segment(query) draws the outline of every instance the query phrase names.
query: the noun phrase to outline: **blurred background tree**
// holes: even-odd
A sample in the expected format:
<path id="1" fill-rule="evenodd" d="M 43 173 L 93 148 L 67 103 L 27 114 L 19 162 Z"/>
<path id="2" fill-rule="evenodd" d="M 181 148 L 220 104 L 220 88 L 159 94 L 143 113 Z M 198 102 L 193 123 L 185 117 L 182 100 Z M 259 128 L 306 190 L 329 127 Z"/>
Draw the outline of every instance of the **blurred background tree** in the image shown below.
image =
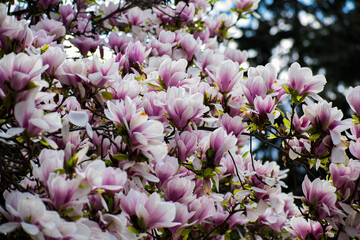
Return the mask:
<path id="1" fill-rule="evenodd" d="M 287 72 L 287 68 L 294 62 L 299 62 L 302 67 L 308 67 L 312 69 L 314 75 L 319 74 L 324 74 L 328 82 L 321 96 L 329 101 L 333 101 L 335 105 L 344 112 L 344 118 L 348 118 L 352 114 L 344 96 L 345 89 L 350 86 L 354 86 L 360 84 L 360 0 L 262 0 L 259 4 L 259 18 L 252 17 L 248 26 L 242 28 L 243 36 L 236 40 L 240 49 L 248 51 L 249 55 L 248 59 L 250 66 L 264 65 L 270 61 L 281 67 L 280 71 Z M 301 193 L 301 179 L 308 170 L 294 166 L 288 163 L 287 166 L 290 170 L 287 184 L 296 188 L 287 189 L 296 195 Z M 268 146 L 259 143 L 253 148 L 258 158 L 277 161 L 283 166 L 281 154 Z M 277 146 L 280 142 L 274 142 Z"/>
<path id="2" fill-rule="evenodd" d="M 351 113 L 343 106 L 347 106 L 343 93 L 345 88 L 356 85 L 360 83 L 360 0 L 261 0 L 258 11 L 261 17 L 257 19 L 253 17 L 249 26 L 242 29 L 245 36 L 236 40 L 240 49 L 249 51 L 249 66 L 264 65 L 276 58 L 280 58 L 282 70 L 286 69 L 294 62 L 299 62 L 301 66 L 312 68 L 313 74 L 325 74 L 328 83 L 322 97 L 332 101 L 347 114 Z M 288 49 L 280 49 L 285 45 Z"/>

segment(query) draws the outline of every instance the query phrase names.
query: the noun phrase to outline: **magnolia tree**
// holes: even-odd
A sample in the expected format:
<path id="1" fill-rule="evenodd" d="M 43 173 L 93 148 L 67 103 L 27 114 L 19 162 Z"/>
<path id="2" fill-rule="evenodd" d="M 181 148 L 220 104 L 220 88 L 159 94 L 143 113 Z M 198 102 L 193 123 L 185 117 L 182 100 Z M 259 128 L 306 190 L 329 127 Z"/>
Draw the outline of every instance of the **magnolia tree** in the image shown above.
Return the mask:
<path id="1" fill-rule="evenodd" d="M 353 119 L 343 119 L 343 112 L 317 95 L 323 90 L 326 81 L 324 76 L 313 76 L 312 71 L 294 62 L 289 69 L 287 77 L 279 79 L 272 64 L 244 69 L 247 53 L 229 47 L 229 29 L 256 10 L 259 0 L 235 0 L 230 14 L 215 14 L 213 0 L 168 1 L 164 0 L 107 2 L 75 0 L 70 4 L 55 0 L 23 1 L 0 4 L 0 112 L 1 236 L 8 239 L 295 239 L 358 239 L 360 235 L 359 190 L 360 176 L 360 86 L 348 90 L 346 97 L 354 113 Z M 300 167 L 308 172 L 302 182 L 302 197 L 285 192 L 288 166 Z M 275 162 L 257 159 L 252 148 L 254 140 L 261 141 L 279 151 L 282 158 Z"/>

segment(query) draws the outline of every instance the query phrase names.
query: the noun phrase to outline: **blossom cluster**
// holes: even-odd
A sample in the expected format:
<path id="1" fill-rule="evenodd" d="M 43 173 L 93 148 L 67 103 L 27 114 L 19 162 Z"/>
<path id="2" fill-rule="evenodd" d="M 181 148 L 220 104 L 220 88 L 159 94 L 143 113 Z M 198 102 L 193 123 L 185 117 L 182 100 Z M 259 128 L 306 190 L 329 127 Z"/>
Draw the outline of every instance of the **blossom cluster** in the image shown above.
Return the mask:
<path id="1" fill-rule="evenodd" d="M 360 116 L 359 87 L 348 89 L 346 99 L 354 113 L 353 119 L 343 119 L 342 111 L 320 97 L 326 83 L 325 76 L 314 75 L 310 69 L 293 62 L 285 79 L 279 79 L 277 70 L 271 64 L 246 68 L 247 52 L 231 48 L 228 35 L 230 29 L 257 9 L 259 0 L 234 0 L 231 15 L 214 13 L 214 1 L 199 0 L 179 1 L 152 1 L 151 5 L 140 1 L 101 2 L 76 0 L 70 6 L 58 0 L 43 0 L 21 3 L 17 6 L 0 4 L 0 136 L 1 218 L 0 233 L 11 239 L 100 239 L 295 239 L 360 238 L 359 190 L 360 176 Z M 288 165 L 309 170 L 302 183 L 303 196 L 295 196 L 287 191 Z M 255 140 L 270 145 L 280 152 L 283 161 L 274 162 L 256 158 L 252 148 Z M 78 57 L 71 58 L 68 47 L 79 52 Z"/>

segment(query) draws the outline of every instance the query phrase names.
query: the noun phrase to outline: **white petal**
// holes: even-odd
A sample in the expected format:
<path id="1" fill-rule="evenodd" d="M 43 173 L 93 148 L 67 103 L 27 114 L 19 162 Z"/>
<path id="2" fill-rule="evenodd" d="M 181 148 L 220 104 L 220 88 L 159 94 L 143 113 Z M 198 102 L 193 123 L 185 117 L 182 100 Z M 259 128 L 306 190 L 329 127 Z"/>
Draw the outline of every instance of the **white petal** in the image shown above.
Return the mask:
<path id="1" fill-rule="evenodd" d="M 0 233 L 1 233 L 5 234 L 13 231 L 21 225 L 17 222 L 7 222 L 9 223 L 5 223 L 1 225 L 0 226 Z"/>
<path id="2" fill-rule="evenodd" d="M 69 115 L 69 119 L 71 123 L 78 126 L 85 127 L 88 122 L 88 114 L 86 112 L 78 111 L 70 111 Z"/>
<path id="3" fill-rule="evenodd" d="M 39 229 L 36 225 L 25 223 L 27 222 L 21 222 L 21 225 L 25 232 L 26 232 L 31 235 L 35 235 L 39 233 Z"/>

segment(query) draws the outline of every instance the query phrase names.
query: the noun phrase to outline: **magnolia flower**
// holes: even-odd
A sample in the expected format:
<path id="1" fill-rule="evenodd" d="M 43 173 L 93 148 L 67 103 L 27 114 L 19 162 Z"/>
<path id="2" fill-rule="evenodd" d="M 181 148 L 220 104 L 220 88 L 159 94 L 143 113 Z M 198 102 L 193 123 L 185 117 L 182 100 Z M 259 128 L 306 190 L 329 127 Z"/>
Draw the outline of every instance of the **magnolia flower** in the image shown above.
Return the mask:
<path id="1" fill-rule="evenodd" d="M 303 107 L 304 113 L 306 117 L 311 123 L 311 128 L 312 128 L 318 131 L 320 130 L 331 136 L 332 142 L 336 145 L 340 143 L 341 137 L 341 132 L 351 127 L 351 124 L 349 120 L 342 120 L 343 114 L 337 107 L 333 108 L 331 103 L 325 101 L 321 101 L 323 102 L 315 103 L 310 102 L 305 106 Z"/>
<path id="2" fill-rule="evenodd" d="M 196 135 L 192 133 L 187 131 L 183 131 L 179 136 L 179 133 L 177 131 L 175 135 L 175 140 L 178 148 L 177 155 L 177 156 L 181 162 L 182 162 L 186 161 L 187 157 L 194 153 L 198 147 L 197 148 L 197 143 L 198 139 Z"/>
<path id="3" fill-rule="evenodd" d="M 346 95 L 346 99 L 349 104 L 351 108 L 356 114 L 360 116 L 360 97 L 359 99 L 360 93 L 360 86 L 358 86 L 354 88 L 350 87 L 347 92 Z"/>
<path id="4" fill-rule="evenodd" d="M 200 49 L 201 45 L 201 41 L 199 38 L 195 39 L 194 38 L 191 34 L 186 34 L 180 41 L 182 48 L 186 53 L 187 59 L 185 60 L 190 61 L 193 57 Z"/>
<path id="5" fill-rule="evenodd" d="M 106 167 L 104 161 L 96 160 L 88 165 L 85 170 L 86 178 L 92 186 L 93 189 L 101 189 L 110 191 L 117 192 L 122 189 L 127 180 L 127 173 L 117 168 L 110 167 Z"/>
<path id="6" fill-rule="evenodd" d="M 164 128 L 163 124 L 159 121 L 155 120 L 149 120 L 145 112 L 138 112 L 130 120 L 129 124 L 125 124 L 127 128 L 130 138 L 131 145 L 133 150 L 139 149 L 146 157 L 159 161 L 164 158 L 167 153 L 167 147 L 163 141 L 163 137 Z"/>
<path id="7" fill-rule="evenodd" d="M 239 84 L 242 77 L 242 72 L 239 71 L 239 65 L 236 61 L 236 63 L 231 60 L 226 60 L 220 64 L 216 70 L 216 75 L 214 76 L 209 70 L 208 73 L 209 75 L 214 82 L 219 87 L 219 91 L 223 93 L 226 93 L 231 92 L 236 85 Z"/>
<path id="8" fill-rule="evenodd" d="M 19 123 L 20 127 L 27 129 L 30 136 L 37 136 L 43 132 L 54 132 L 61 128 L 62 126 L 59 114 L 55 112 L 44 115 L 43 110 L 35 108 L 35 103 L 33 99 L 30 98 L 25 101 L 20 102 L 15 105 L 14 111 L 15 119 Z"/>
<path id="9" fill-rule="evenodd" d="M 275 116 L 272 113 L 275 109 L 276 106 L 275 101 L 270 95 L 268 95 L 264 98 L 260 96 L 255 97 L 254 102 L 254 112 L 258 114 L 260 118 L 267 117 L 273 125 Z"/>
<path id="10" fill-rule="evenodd" d="M 125 53 L 125 50 L 132 39 L 124 34 L 120 35 L 120 36 L 114 32 L 110 32 L 112 33 L 109 36 L 109 47 L 117 53 L 122 52 L 120 53 Z"/>
<path id="11" fill-rule="evenodd" d="M 333 185 L 337 188 L 337 192 L 345 199 L 346 199 L 351 196 L 356 186 L 356 181 L 359 177 L 360 173 L 360 164 L 358 161 L 354 160 L 350 160 L 350 161 L 347 167 L 343 164 L 337 164 L 331 163 L 330 166 L 330 172 L 332 177 Z"/>
<path id="12" fill-rule="evenodd" d="M 177 158 L 173 157 L 171 157 L 167 155 L 161 161 L 156 163 L 155 170 L 156 175 L 159 179 L 162 186 L 167 183 L 167 180 L 177 173 L 179 167 L 178 160 Z"/>
<path id="13" fill-rule="evenodd" d="M 336 193 L 335 195 L 336 188 L 330 184 L 330 182 L 325 180 L 321 180 L 317 177 L 312 183 L 306 175 L 304 180 L 302 184 L 302 188 L 305 196 L 304 198 L 306 202 L 310 208 L 310 212 L 315 211 L 319 214 L 319 217 L 324 219 L 326 217 L 331 216 L 331 212 L 335 207 L 337 200 Z"/>
<path id="14" fill-rule="evenodd" d="M 180 128 L 184 128 L 189 122 L 195 120 L 199 120 L 204 113 L 210 109 L 203 105 L 203 95 L 199 93 L 196 93 L 193 95 L 186 93 L 185 89 L 172 87 L 172 88 L 168 89 L 167 94 L 167 101 L 166 109 L 170 119 L 174 123 L 176 127 Z"/>
<path id="15" fill-rule="evenodd" d="M 86 56 L 87 55 L 89 51 L 94 52 L 97 48 L 102 42 L 102 41 L 97 35 L 94 40 L 94 38 L 84 37 L 86 36 L 82 35 L 81 36 L 71 39 L 70 42 L 79 49 L 80 53 L 84 56 Z"/>
<path id="16" fill-rule="evenodd" d="M 159 77 L 161 77 L 161 81 L 160 84 L 164 86 L 163 87 L 167 89 L 174 86 L 178 87 L 183 85 L 187 83 L 188 82 L 184 79 L 187 77 L 186 68 L 188 62 L 184 59 L 181 59 L 177 61 L 173 61 L 169 58 L 166 59 L 166 60 L 162 62 L 158 69 Z"/>
<path id="17" fill-rule="evenodd" d="M 304 96 L 302 95 L 308 94 L 312 96 L 316 96 L 316 93 L 318 93 L 322 91 L 326 82 L 326 81 L 325 77 L 321 75 L 313 76 L 312 73 L 311 69 L 302 67 L 297 63 L 293 63 L 290 67 L 288 72 L 288 76 L 289 82 L 285 85 L 287 86 L 291 89 L 297 91 L 299 96 Z"/>
<path id="18" fill-rule="evenodd" d="M 259 4 L 260 0 L 234 0 L 235 6 L 236 4 L 236 9 L 238 9 L 247 12 L 251 12 L 257 9 Z"/>
<path id="19" fill-rule="evenodd" d="M 146 51 L 145 47 L 138 41 L 134 43 L 130 42 L 127 47 L 125 51 L 126 56 L 128 57 L 130 62 L 134 63 L 138 62 L 141 65 L 149 54 L 151 50 L 152 49 L 149 49 Z"/>
<path id="20" fill-rule="evenodd" d="M 63 150 L 58 151 L 56 150 L 43 149 L 39 155 L 40 167 L 36 166 L 36 164 L 32 163 L 33 169 L 33 175 L 38 179 L 46 186 L 50 174 L 54 172 L 54 171 L 58 169 L 63 169 L 64 165 L 65 154 Z"/>
<path id="21" fill-rule="evenodd" d="M 238 49 L 234 49 L 228 48 L 225 51 L 225 57 L 229 59 L 240 64 L 241 64 L 246 61 L 248 56 L 247 51 L 242 51 Z"/>
<path id="22" fill-rule="evenodd" d="M 135 26 L 139 26 L 146 22 L 150 16 L 150 9 L 144 11 L 142 10 L 138 7 L 132 7 L 134 8 L 129 9 L 124 16 L 126 21 L 130 24 Z"/>
<path id="23" fill-rule="evenodd" d="M 57 175 L 54 173 L 50 173 L 47 183 L 49 196 L 51 204 L 57 209 L 61 209 L 64 210 L 76 206 L 80 206 L 87 201 L 86 195 L 90 193 L 91 189 L 90 185 L 85 179 L 85 181 L 80 177 L 75 178 L 71 179 L 66 179 L 66 176 L 61 175 Z M 73 212 L 70 214 L 75 214 L 80 212 Z"/>
<path id="24" fill-rule="evenodd" d="M 104 109 L 105 116 L 112 121 L 113 121 L 119 125 L 121 125 L 121 123 L 129 122 L 132 118 L 136 111 L 136 104 L 128 97 L 126 97 L 124 101 L 115 101 L 115 104 L 112 100 L 107 102 L 108 109 Z"/>
<path id="25" fill-rule="evenodd" d="M 49 75 L 54 75 L 65 60 L 66 58 L 66 54 L 58 47 L 49 47 L 49 49 L 47 49 L 45 53 L 42 54 L 42 58 L 43 62 L 44 65 L 48 65 L 48 67 L 46 71 Z"/>
<path id="26" fill-rule="evenodd" d="M 303 217 L 293 217 L 290 222 L 291 227 L 287 230 L 295 237 L 301 239 L 299 240 L 313 239 L 317 239 L 315 240 L 321 239 L 321 238 L 323 234 L 323 230 L 321 224 L 310 219 L 306 221 Z"/>
<path id="27" fill-rule="evenodd" d="M 232 133 L 237 139 L 237 145 L 244 145 L 248 137 L 241 134 L 242 133 L 244 132 L 247 125 L 244 121 L 243 123 L 242 120 L 239 116 L 231 117 L 228 113 L 224 113 L 226 114 L 221 115 L 220 123 L 222 127 L 226 130 L 227 134 L 231 134 Z"/>
<path id="28" fill-rule="evenodd" d="M 156 228 L 167 227 L 172 227 L 180 224 L 173 222 L 175 217 L 176 211 L 174 204 L 167 202 L 161 201 L 160 196 L 156 193 L 154 193 L 149 197 L 144 193 L 131 189 L 125 197 L 121 199 L 121 208 L 128 217 L 133 226 L 137 228 L 142 232 L 145 232 L 152 229 Z"/>
<path id="29" fill-rule="evenodd" d="M 258 96 L 263 97 L 263 99 L 266 95 L 268 91 L 268 86 L 265 84 L 263 83 L 265 82 L 263 78 L 259 75 L 254 75 L 256 76 L 250 76 L 244 83 L 243 81 L 242 87 L 244 95 L 246 98 L 248 102 L 248 104 L 252 106 L 254 103 L 254 99 Z"/>
<path id="30" fill-rule="evenodd" d="M 48 35 L 55 35 L 55 39 L 58 39 L 66 34 L 66 30 L 62 22 L 57 21 L 52 19 L 44 19 L 40 21 L 34 26 L 34 30 L 37 31 L 41 29 L 46 31 Z"/>
<path id="31" fill-rule="evenodd" d="M 88 70 L 86 76 L 83 77 L 88 81 L 94 86 L 100 88 L 108 85 L 109 80 L 114 80 L 120 77 L 118 71 L 119 67 L 119 63 L 116 63 L 114 58 L 108 59 L 105 63 L 101 63 L 97 56 L 95 56 L 88 66 Z"/>
<path id="32" fill-rule="evenodd" d="M 47 87 L 48 83 L 41 79 L 41 74 L 48 68 L 48 64 L 44 66 L 41 56 L 32 55 L 30 56 L 24 53 L 16 54 L 12 53 L 7 55 L 0 59 L 0 84 L 4 84 L 5 82 L 9 82 L 11 89 L 19 91 L 24 89 L 30 82 L 34 83 L 39 86 Z"/>
<path id="33" fill-rule="evenodd" d="M 23 193 L 16 191 L 9 192 L 7 191 L 3 194 L 6 202 L 5 206 L 7 211 L 0 206 L 0 212 L 9 222 L 0 225 L 0 233 L 6 234 L 12 232 L 18 228 L 21 228 L 34 239 L 44 239 L 45 236 L 49 238 L 63 238 L 63 234 L 58 227 L 65 222 L 60 217 L 56 211 L 47 211 L 45 205 L 37 195 L 33 195 L 27 192 Z M 72 223 L 67 224 L 70 230 L 74 227 Z"/>
<path id="34" fill-rule="evenodd" d="M 62 21 L 65 26 L 65 27 L 69 27 L 70 23 L 72 22 L 76 15 L 76 13 L 74 9 L 72 8 L 70 4 L 66 4 L 68 5 L 62 5 L 59 7 L 59 11 L 61 18 Z"/>
<path id="35" fill-rule="evenodd" d="M 213 165 L 218 166 L 219 165 L 222 158 L 226 152 L 236 145 L 237 141 L 237 138 L 231 134 L 228 135 L 224 129 L 224 128 L 220 127 L 210 134 L 209 139 L 209 149 L 206 151 L 209 151 L 210 148 L 213 153 L 210 154 L 210 159 L 208 159 L 214 162 L 209 164 Z"/>
<path id="36" fill-rule="evenodd" d="M 195 182 L 190 179 L 191 178 L 178 177 L 172 179 L 168 182 L 165 190 L 164 191 L 165 195 L 165 199 L 166 201 L 170 201 L 184 203 L 184 204 L 194 199 L 193 193 L 195 186 Z"/>

